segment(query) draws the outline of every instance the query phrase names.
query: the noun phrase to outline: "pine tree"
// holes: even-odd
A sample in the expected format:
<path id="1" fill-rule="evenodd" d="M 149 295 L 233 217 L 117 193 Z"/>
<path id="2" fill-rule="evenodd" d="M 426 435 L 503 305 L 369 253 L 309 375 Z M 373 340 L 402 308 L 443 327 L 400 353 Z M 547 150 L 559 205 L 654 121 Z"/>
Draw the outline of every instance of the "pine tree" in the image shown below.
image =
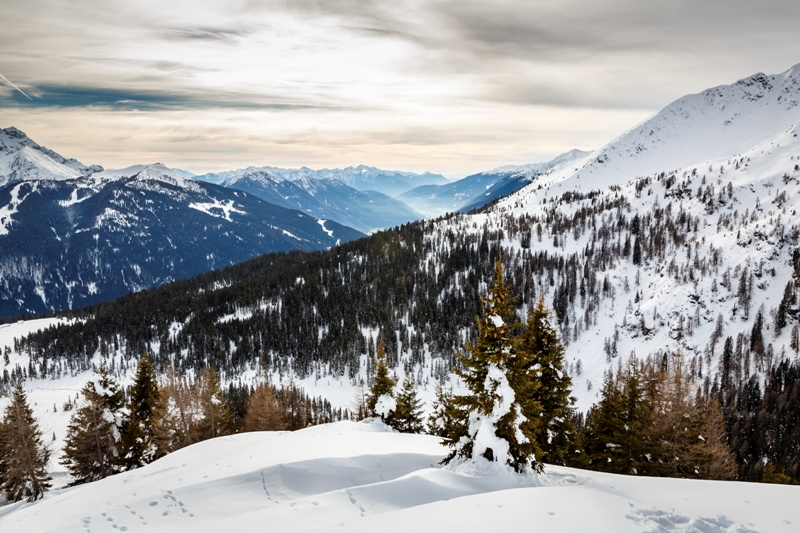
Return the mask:
<path id="1" fill-rule="evenodd" d="M 122 468 L 120 438 L 120 427 L 122 423 L 121 410 L 124 404 L 124 396 L 118 385 L 109 374 L 105 367 L 101 366 L 97 371 L 97 376 L 94 381 L 88 382 L 82 390 L 83 402 L 72 417 L 66 433 L 64 448 L 64 457 L 61 462 L 68 470 L 74 479 L 72 486 L 98 480 L 119 472 Z"/>
<path id="2" fill-rule="evenodd" d="M 50 452 L 44 444 L 41 432 L 29 406 L 21 383 L 17 383 L 12 393 L 11 402 L 6 408 L 0 428 L 0 488 L 8 501 L 14 502 L 24 500 L 31 502 L 41 498 L 51 485 L 51 478 L 46 470 L 50 455 Z"/>
<path id="3" fill-rule="evenodd" d="M 586 424 L 581 437 L 588 466 L 593 469 L 606 472 L 621 472 L 625 471 L 625 466 L 620 459 L 618 437 L 624 430 L 624 424 L 619 415 L 623 409 L 623 399 L 622 394 L 616 383 L 612 371 L 606 375 L 601 391 L 601 398 L 599 403 L 591 407 L 587 415 Z"/>
<path id="4" fill-rule="evenodd" d="M 422 401 L 418 399 L 413 380 L 407 375 L 401 389 L 396 398 L 396 407 L 391 426 L 403 433 L 421 433 L 423 424 L 422 419 Z"/>
<path id="5" fill-rule="evenodd" d="M 157 450 L 154 433 L 157 414 L 160 409 L 160 396 L 155 371 L 146 353 L 144 351 L 138 363 L 136 377 L 129 397 L 129 418 L 123 425 L 122 437 L 123 463 L 128 470 L 140 467 L 152 461 L 157 455 Z"/>
<path id="6" fill-rule="evenodd" d="M 384 422 L 389 423 L 396 408 L 393 390 L 396 384 L 396 379 L 389 375 L 389 369 L 385 354 L 382 338 L 378 344 L 376 356 L 374 363 L 375 371 L 375 376 L 367 398 L 367 409 L 371 416 L 380 416 Z M 378 405 L 379 400 L 382 400 L 380 405 Z M 381 412 L 376 411 L 377 408 Z"/>
<path id="7" fill-rule="evenodd" d="M 200 413 L 196 431 L 199 441 L 230 434 L 231 420 L 231 414 L 226 402 L 223 398 L 218 379 L 213 369 L 207 367 L 199 375 L 196 383 L 198 402 Z"/>
<path id="8" fill-rule="evenodd" d="M 437 384 L 435 392 L 435 397 L 432 406 L 432 410 L 428 418 L 426 428 L 428 433 L 443 438 L 446 442 L 459 437 L 466 434 L 466 427 L 463 426 L 463 421 L 466 420 L 467 416 L 459 412 L 453 401 L 454 397 L 452 388 L 445 388 L 442 379 Z"/>
<path id="9" fill-rule="evenodd" d="M 541 426 L 537 434 L 537 442 L 541 452 L 540 461 L 564 465 L 575 441 L 575 428 L 572 422 L 574 399 L 571 395 L 571 379 L 564 367 L 564 349 L 555 330 L 550 323 L 548 310 L 541 296 L 530 313 L 525 327 L 519 338 L 516 348 L 516 357 L 524 359 L 522 380 L 536 376 L 538 384 L 530 390 L 532 401 L 538 403 L 539 415 Z M 531 418 L 537 413 L 522 413 Z"/>
<path id="10" fill-rule="evenodd" d="M 274 431 L 285 430 L 287 426 L 282 410 L 271 385 L 267 383 L 261 383 L 256 388 L 250 398 L 244 421 L 243 431 L 247 432 L 256 431 Z"/>
<path id="11" fill-rule="evenodd" d="M 605 379 L 599 404 L 591 409 L 588 415 L 583 443 L 591 468 L 613 473 L 647 475 L 653 473 L 652 457 L 658 456 L 658 447 L 651 437 L 652 425 L 652 414 L 651 407 L 646 396 L 641 373 L 635 354 L 630 360 L 626 368 L 620 370 L 616 379 L 610 372 Z"/>
<path id="12" fill-rule="evenodd" d="M 448 436 L 443 441 L 453 449 L 443 462 L 449 462 L 456 458 L 476 460 L 480 458 L 507 464 L 519 472 L 530 466 L 537 472 L 542 469 L 536 442 L 538 404 L 532 399 L 537 381 L 525 371 L 529 363 L 525 357 L 517 357 L 513 352 L 515 341 L 513 334 L 519 325 L 515 317 L 510 289 L 503 279 L 502 256 L 495 263 L 495 279 L 491 282 L 488 297 L 482 297 L 483 316 L 476 318 L 478 333 L 475 343 L 465 345 L 467 353 L 459 355 L 463 368 L 455 370 L 469 388 L 469 394 L 454 396 L 453 403 L 466 418 L 458 425 L 465 430 L 465 434 Z"/>

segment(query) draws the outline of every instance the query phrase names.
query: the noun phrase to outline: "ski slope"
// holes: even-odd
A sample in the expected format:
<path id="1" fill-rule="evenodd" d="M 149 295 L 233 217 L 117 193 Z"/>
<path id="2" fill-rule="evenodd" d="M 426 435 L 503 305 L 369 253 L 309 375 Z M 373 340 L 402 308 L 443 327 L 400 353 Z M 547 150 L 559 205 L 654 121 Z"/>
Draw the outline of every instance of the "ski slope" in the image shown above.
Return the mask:
<path id="1" fill-rule="evenodd" d="M 439 467 L 438 462 L 445 452 L 434 436 L 398 434 L 372 418 L 361 423 L 341 422 L 290 432 L 249 433 L 206 441 L 174 453 L 143 468 L 83 486 L 50 492 L 39 502 L 0 507 L 0 529 L 3 533 L 30 532 L 204 532 L 233 531 L 244 533 L 270 530 L 284 533 L 310 531 L 508 531 L 526 529 L 553 532 L 763 532 L 778 533 L 799 530 L 798 487 L 628 477 L 549 466 L 543 476 L 517 476 L 501 468 Z"/>

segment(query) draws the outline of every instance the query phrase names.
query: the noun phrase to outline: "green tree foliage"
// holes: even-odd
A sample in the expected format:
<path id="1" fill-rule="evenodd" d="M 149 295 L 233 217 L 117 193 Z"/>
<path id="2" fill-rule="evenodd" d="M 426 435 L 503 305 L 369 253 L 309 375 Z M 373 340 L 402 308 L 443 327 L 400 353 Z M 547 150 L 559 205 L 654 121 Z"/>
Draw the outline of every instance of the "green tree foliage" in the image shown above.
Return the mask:
<path id="1" fill-rule="evenodd" d="M 431 412 L 427 421 L 426 428 L 428 433 L 442 438 L 446 441 L 450 441 L 456 436 L 466 435 L 466 428 L 463 423 L 467 420 L 467 415 L 460 413 L 454 403 L 454 396 L 452 388 L 445 388 L 442 379 L 437 384 Z"/>
<path id="2" fill-rule="evenodd" d="M 453 450 L 444 460 L 484 458 L 489 461 L 500 461 L 521 472 L 530 465 L 535 471 L 542 468 L 536 443 L 539 406 L 532 397 L 538 383 L 528 371 L 532 366 L 526 356 L 513 354 L 515 342 L 514 332 L 519 326 L 515 316 L 510 288 L 503 278 L 502 256 L 495 262 L 495 276 L 490 285 L 488 297 L 482 297 L 483 315 L 476 318 L 478 333 L 476 341 L 466 345 L 466 353 L 460 357 L 463 368 L 456 370 L 469 390 L 468 394 L 455 396 L 453 401 L 459 412 L 468 417 L 457 426 L 466 430 L 464 435 L 449 435 L 443 440 Z"/>
<path id="3" fill-rule="evenodd" d="M 572 422 L 574 399 L 571 395 L 572 381 L 564 366 L 564 349 L 557 332 L 550 323 L 550 314 L 545 305 L 544 300 L 541 296 L 535 306 L 530 312 L 525 327 L 519 337 L 516 346 L 516 356 L 525 362 L 522 366 L 523 375 L 519 381 L 528 384 L 531 405 L 538 404 L 539 418 L 541 427 L 537 434 L 537 443 L 541 452 L 540 461 L 556 464 L 566 464 L 570 451 L 574 452 L 575 442 L 575 428 Z M 532 410 L 525 416 L 533 416 L 536 411 Z M 534 385 L 533 376 L 536 376 L 538 383 Z"/>
<path id="4" fill-rule="evenodd" d="M 611 372 L 607 375 L 601 393 L 601 400 L 598 406 L 592 408 L 587 416 L 586 433 L 583 443 L 585 451 L 588 455 L 591 468 L 614 473 L 647 475 L 652 473 L 652 456 L 654 447 L 649 432 L 652 419 L 652 412 L 646 395 L 639 364 L 635 356 L 632 356 L 626 368 L 620 370 L 615 379 Z"/>
<path id="5" fill-rule="evenodd" d="M 394 400 L 394 388 L 396 384 L 396 379 L 389 374 L 389 367 L 386 359 L 383 341 L 381 338 L 378 345 L 376 356 L 373 364 L 375 369 L 375 375 L 366 400 L 368 412 L 373 416 L 380 416 L 383 421 L 387 423 L 391 421 L 392 416 L 391 412 L 380 414 L 376 413 L 376 406 L 383 395 Z"/>
<path id="6" fill-rule="evenodd" d="M 0 428 L 0 488 L 10 502 L 25 500 L 30 502 L 39 499 L 51 486 L 51 479 L 46 469 L 50 454 L 42 439 L 42 434 L 34 417 L 21 384 L 17 383 L 11 394 L 11 402 L 6 408 Z"/>
<path id="7" fill-rule="evenodd" d="M 61 462 L 67 469 L 74 480 L 71 484 L 75 485 L 98 480 L 121 471 L 122 465 L 120 454 L 120 429 L 123 417 L 121 411 L 124 405 L 124 396 L 118 385 L 109 374 L 104 365 L 98 369 L 95 380 L 89 381 L 81 391 L 83 402 L 72 417 L 67 430 L 64 447 L 64 457 Z"/>
<path id="8" fill-rule="evenodd" d="M 407 375 L 403 382 L 401 390 L 396 394 L 396 407 L 391 425 L 397 430 L 402 433 L 419 433 L 423 430 L 422 409 L 422 401 L 418 399 L 417 392 L 414 386 L 414 381 Z"/>
<path id="9" fill-rule="evenodd" d="M 154 431 L 156 424 L 157 415 L 161 407 L 160 402 L 160 394 L 155 370 L 146 353 L 143 352 L 138 363 L 136 377 L 129 396 L 129 417 L 123 426 L 122 437 L 123 463 L 128 470 L 140 467 L 152 461 L 157 455 L 157 449 Z"/>

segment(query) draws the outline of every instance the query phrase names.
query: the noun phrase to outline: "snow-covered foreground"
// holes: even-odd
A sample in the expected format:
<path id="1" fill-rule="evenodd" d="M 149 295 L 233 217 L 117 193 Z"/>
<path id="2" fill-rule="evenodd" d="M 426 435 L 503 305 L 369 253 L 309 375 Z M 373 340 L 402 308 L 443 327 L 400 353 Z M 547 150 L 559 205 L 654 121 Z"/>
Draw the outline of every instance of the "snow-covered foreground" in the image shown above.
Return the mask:
<path id="1" fill-rule="evenodd" d="M 795 504 L 800 490 L 796 487 L 617 476 L 549 466 L 544 476 L 523 478 L 502 472 L 476 477 L 437 466 L 444 451 L 434 436 L 394 434 L 382 424 L 370 420 L 360 423 L 345 422 L 313 427 L 292 433 L 252 433 L 214 439 L 178 451 L 142 469 L 114 476 L 93 484 L 50 492 L 41 502 L 0 507 L 0 532 L 72 532 L 91 533 L 129 531 L 247 532 L 252 531 L 496 531 L 526 529 L 542 531 L 766 532 L 797 531 L 800 526 L 800 509 Z"/>

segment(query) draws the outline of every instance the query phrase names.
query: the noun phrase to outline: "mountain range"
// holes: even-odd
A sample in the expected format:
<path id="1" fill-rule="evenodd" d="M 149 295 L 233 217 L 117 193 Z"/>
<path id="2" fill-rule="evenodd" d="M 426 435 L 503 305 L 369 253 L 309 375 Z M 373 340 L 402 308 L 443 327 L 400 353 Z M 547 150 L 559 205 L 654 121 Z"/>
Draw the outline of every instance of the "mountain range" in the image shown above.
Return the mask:
<path id="1" fill-rule="evenodd" d="M 232 175 L 220 183 L 225 187 L 246 192 L 275 205 L 298 210 L 320 218 L 330 219 L 366 233 L 398 225 L 422 218 L 422 216 L 402 202 L 380 192 L 372 190 L 358 190 L 335 178 L 323 178 L 304 175 L 290 180 L 279 174 L 271 174 L 261 170 L 253 170 L 240 175 Z"/>
<path id="2" fill-rule="evenodd" d="M 441 175 L 427 172 L 420 174 L 409 172 L 385 170 L 363 165 L 347 167 L 343 169 L 325 169 L 315 170 L 305 167 L 290 169 L 266 166 L 260 167 L 252 167 L 231 171 L 198 175 L 196 179 L 220 184 L 256 171 L 289 181 L 293 181 L 303 178 L 337 180 L 348 186 L 360 191 L 370 190 L 379 192 L 393 197 L 420 185 L 433 184 L 444 184 L 449 181 Z"/>
<path id="3" fill-rule="evenodd" d="M 364 235 L 352 228 L 268 203 L 249 194 L 183 177 L 160 164 L 140 165 L 116 171 L 105 171 L 99 166 L 86 166 L 41 147 L 15 128 L 0 130 L 1 168 L 11 169 L 0 177 L 0 317 L 67 309 L 102 301 L 217 268 L 222 268 L 271 251 L 320 250 Z"/>

